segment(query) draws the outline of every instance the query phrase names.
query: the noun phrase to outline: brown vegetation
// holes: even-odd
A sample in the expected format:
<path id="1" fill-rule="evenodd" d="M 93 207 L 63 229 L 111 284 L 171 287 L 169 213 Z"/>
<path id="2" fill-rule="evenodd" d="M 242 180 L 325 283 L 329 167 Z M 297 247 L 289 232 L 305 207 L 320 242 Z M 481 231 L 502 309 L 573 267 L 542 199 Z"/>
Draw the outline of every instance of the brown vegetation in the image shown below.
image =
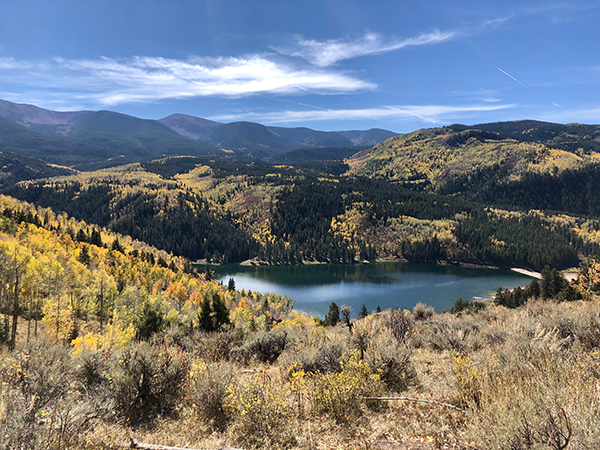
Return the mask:
<path id="1" fill-rule="evenodd" d="M 534 300 L 515 310 L 492 305 L 473 314 L 423 314 L 423 306 L 413 312 L 388 310 L 354 321 L 353 334 L 346 326 L 324 327 L 297 313 L 291 313 L 271 329 L 219 333 L 189 332 L 173 327 L 145 342 L 133 342 L 122 350 L 97 350 L 75 356 L 64 345 L 38 340 L 26 347 L 4 355 L 0 372 L 3 384 L 0 411 L 0 426 L 5 437 L 1 448 L 115 448 L 129 441 L 130 434 L 141 442 L 190 448 L 218 448 L 227 445 L 243 448 L 345 449 L 350 448 L 468 448 L 477 449 L 534 448 L 593 448 L 600 437 L 597 400 L 600 375 L 600 304 L 593 302 L 560 303 Z M 271 339 L 285 348 L 272 354 L 272 348 L 247 344 Z M 212 351 L 216 341 L 228 342 L 218 354 Z"/>

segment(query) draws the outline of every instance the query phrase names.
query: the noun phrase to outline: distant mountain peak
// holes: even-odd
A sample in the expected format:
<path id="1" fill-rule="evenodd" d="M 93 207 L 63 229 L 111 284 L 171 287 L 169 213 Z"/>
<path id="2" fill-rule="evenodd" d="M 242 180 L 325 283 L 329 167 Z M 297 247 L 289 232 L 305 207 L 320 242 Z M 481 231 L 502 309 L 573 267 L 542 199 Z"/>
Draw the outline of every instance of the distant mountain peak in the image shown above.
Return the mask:
<path id="1" fill-rule="evenodd" d="M 221 123 L 190 115 L 177 113 L 158 120 L 149 120 L 111 111 L 84 111 L 62 112 L 47 110 L 33 105 L 21 104 L 0 100 L 0 117 L 9 121 L 15 126 L 25 126 L 23 130 L 14 129 L 18 136 L 0 135 L 0 143 L 15 151 L 41 157 L 46 153 L 48 162 L 56 162 L 65 156 L 71 165 L 81 161 L 102 159 L 104 164 L 112 158 L 122 154 L 132 161 L 163 154 L 189 154 L 194 155 L 226 149 L 236 154 L 260 158 L 266 158 L 298 148 L 330 148 L 362 146 L 371 146 L 398 134 L 386 130 L 348 131 L 342 132 L 313 130 L 306 127 L 287 128 L 283 127 L 270 127 L 254 122 Z M 57 137 L 64 138 L 69 142 L 56 141 Z M 89 157 L 97 152 L 96 159 Z"/>
<path id="2" fill-rule="evenodd" d="M 166 124 L 174 122 L 179 122 L 183 121 L 197 126 L 208 127 L 222 125 L 222 123 L 213 121 L 206 119 L 194 116 L 179 113 L 175 113 L 168 116 L 164 118 L 159 120 L 159 122 Z"/>
<path id="3" fill-rule="evenodd" d="M 222 125 L 221 123 L 189 115 L 176 113 L 159 120 L 159 122 L 169 127 L 182 136 L 195 140 L 203 140 L 206 136 L 207 130 L 215 126 Z"/>
<path id="4" fill-rule="evenodd" d="M 23 104 L 15 103 L 0 99 L 0 115 L 19 124 L 29 127 L 38 125 L 55 127 L 55 134 L 62 135 L 66 135 L 70 133 L 75 125 L 85 116 L 91 113 L 90 111 L 75 111 L 65 112 L 48 110 L 29 104 Z"/>

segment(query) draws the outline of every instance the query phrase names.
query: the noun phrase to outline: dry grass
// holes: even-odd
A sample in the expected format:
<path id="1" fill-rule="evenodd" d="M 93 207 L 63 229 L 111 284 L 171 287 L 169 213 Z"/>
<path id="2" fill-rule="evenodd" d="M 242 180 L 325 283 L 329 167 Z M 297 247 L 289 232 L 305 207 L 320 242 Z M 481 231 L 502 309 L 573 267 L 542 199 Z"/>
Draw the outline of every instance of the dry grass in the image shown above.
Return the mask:
<path id="1" fill-rule="evenodd" d="M 188 340 L 176 351 L 189 361 L 189 372 L 175 404 L 156 418 L 149 417 L 133 427 L 118 410 L 84 421 L 94 404 L 98 411 L 115 401 L 112 382 L 93 392 L 67 368 L 63 371 L 68 380 L 63 396 L 49 398 L 47 405 L 38 408 L 29 422 L 30 398 L 23 394 L 23 381 L 14 369 L 16 355 L 5 355 L 0 373 L 3 383 L 0 399 L 0 431 L 4 437 L 25 429 L 21 448 L 47 448 L 108 449 L 127 443 L 130 435 L 142 442 L 183 447 L 214 449 L 227 445 L 250 449 L 386 449 L 390 450 L 447 448 L 460 449 L 595 449 L 600 439 L 600 303 L 591 302 L 560 303 L 535 301 L 515 310 L 492 306 L 473 314 L 454 315 L 440 314 L 425 318 L 418 307 L 416 320 L 410 312 L 382 312 L 356 322 L 352 334 L 342 325 L 326 329 L 315 325 L 285 326 L 288 340 L 278 360 L 262 364 L 255 358 L 242 362 L 216 360 L 205 338 Z M 383 394 L 453 404 L 468 411 L 464 412 L 438 404 L 409 401 L 370 402 L 363 397 Z M 120 353 L 106 353 L 98 369 L 106 381 L 117 375 Z M 20 361 L 21 368 L 26 368 L 28 389 L 40 389 L 42 371 Z M 69 410 L 72 434 L 58 439 L 58 426 Z M 81 372 L 83 357 L 73 357 L 69 366 Z M 244 339 L 249 343 L 260 331 Z M 52 352 L 35 357 L 51 358 Z"/>

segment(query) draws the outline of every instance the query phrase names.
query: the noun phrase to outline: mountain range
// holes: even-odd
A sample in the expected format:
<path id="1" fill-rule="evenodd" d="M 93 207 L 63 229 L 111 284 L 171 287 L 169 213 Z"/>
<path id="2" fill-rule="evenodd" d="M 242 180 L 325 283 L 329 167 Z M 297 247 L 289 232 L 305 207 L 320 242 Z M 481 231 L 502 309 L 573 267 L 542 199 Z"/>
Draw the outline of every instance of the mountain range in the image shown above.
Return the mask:
<path id="1" fill-rule="evenodd" d="M 377 129 L 362 131 L 325 132 L 304 128 L 267 127 L 261 124 L 249 122 L 220 123 L 197 117 L 181 114 L 174 114 L 159 120 L 149 120 L 109 111 L 86 111 L 64 112 L 47 110 L 33 105 L 14 103 L 0 99 L 0 148 L 5 151 L 37 158 L 47 162 L 84 170 L 146 160 L 167 155 L 235 154 L 259 158 L 266 158 L 304 147 L 349 147 L 373 145 L 398 134 L 390 131 Z"/>

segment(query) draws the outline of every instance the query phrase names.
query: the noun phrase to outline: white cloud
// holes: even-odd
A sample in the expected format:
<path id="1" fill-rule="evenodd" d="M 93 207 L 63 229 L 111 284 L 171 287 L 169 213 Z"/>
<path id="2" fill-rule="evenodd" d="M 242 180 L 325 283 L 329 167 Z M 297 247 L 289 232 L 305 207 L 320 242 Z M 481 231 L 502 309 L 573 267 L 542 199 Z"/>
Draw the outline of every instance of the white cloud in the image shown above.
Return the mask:
<path id="1" fill-rule="evenodd" d="M 432 32 L 401 40 L 384 40 L 378 33 L 367 33 L 361 38 L 353 41 L 335 40 L 329 40 L 322 42 L 314 40 L 298 39 L 295 46 L 291 48 L 274 48 L 279 52 L 287 55 L 300 57 L 319 67 L 329 66 L 339 61 L 366 55 L 380 54 L 401 49 L 405 47 L 439 43 L 449 40 L 456 36 L 457 32 L 441 32 L 437 30 Z"/>
<path id="2" fill-rule="evenodd" d="M 226 121 L 226 122 L 248 120 L 269 124 L 337 120 L 364 120 L 368 119 L 381 120 L 412 118 L 416 117 L 426 122 L 436 123 L 449 116 L 456 117 L 466 113 L 477 112 L 494 111 L 512 108 L 516 105 L 502 104 L 504 105 L 460 105 L 456 106 L 430 105 L 383 106 L 374 108 L 358 109 L 337 109 L 302 111 L 255 112 L 219 115 L 210 117 L 211 120 Z"/>
<path id="3" fill-rule="evenodd" d="M 600 123 L 600 107 L 596 107 L 576 109 L 566 109 L 562 106 L 554 102 L 551 102 L 558 108 L 541 115 L 540 120 L 563 123 L 570 123 L 574 122 L 581 123 L 593 123 L 595 124 Z"/>
<path id="4" fill-rule="evenodd" d="M 23 61 L 19 61 L 14 58 L 10 57 L 0 57 L 0 70 L 21 69 L 27 69 L 31 68 L 31 64 Z"/>
<path id="5" fill-rule="evenodd" d="M 495 26 L 502 25 L 506 22 L 514 17 L 514 13 L 512 15 L 500 18 L 483 21 L 481 25 L 482 27 Z"/>
<path id="6" fill-rule="evenodd" d="M 210 96 L 241 97 L 261 93 L 346 93 L 376 88 L 374 84 L 354 77 L 347 73 L 323 69 L 298 69 L 289 65 L 273 61 L 262 55 L 250 55 L 242 57 L 194 58 L 183 60 L 154 57 L 137 57 L 120 60 L 105 58 L 93 60 L 68 60 L 60 58 L 33 63 L 7 58 L 0 58 L 0 68 L 9 69 L 0 75 L 0 81 L 4 80 L 8 83 L 59 89 L 75 98 L 95 100 L 99 105 L 107 106 L 130 102 L 143 102 L 164 99 Z"/>

